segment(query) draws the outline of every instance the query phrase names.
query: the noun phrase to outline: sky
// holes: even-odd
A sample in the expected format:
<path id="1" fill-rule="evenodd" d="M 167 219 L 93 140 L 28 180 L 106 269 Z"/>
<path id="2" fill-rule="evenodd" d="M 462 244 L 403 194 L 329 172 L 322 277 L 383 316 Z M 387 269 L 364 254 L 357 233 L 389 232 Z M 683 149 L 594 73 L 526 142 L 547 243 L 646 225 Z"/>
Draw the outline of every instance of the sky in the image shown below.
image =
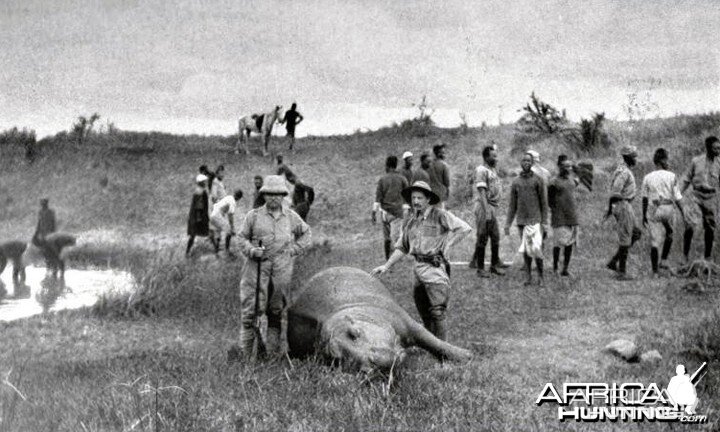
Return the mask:
<path id="1" fill-rule="evenodd" d="M 298 135 L 324 135 L 374 129 L 418 115 L 416 105 L 424 95 L 439 126 L 457 127 L 464 112 L 470 125 L 515 121 L 532 91 L 576 120 L 603 111 L 611 119 L 643 118 L 718 110 L 720 106 L 720 5 L 714 0 L 693 1 L 673 0 L 440 1 L 240 0 L 122 0 L 3 0 L 0 4 L 0 129 L 16 126 L 35 129 L 40 137 L 68 129 L 78 115 L 101 114 L 101 124 L 111 120 L 120 129 L 227 135 L 235 133 L 238 117 L 294 102 L 307 120 L 298 127 Z"/>

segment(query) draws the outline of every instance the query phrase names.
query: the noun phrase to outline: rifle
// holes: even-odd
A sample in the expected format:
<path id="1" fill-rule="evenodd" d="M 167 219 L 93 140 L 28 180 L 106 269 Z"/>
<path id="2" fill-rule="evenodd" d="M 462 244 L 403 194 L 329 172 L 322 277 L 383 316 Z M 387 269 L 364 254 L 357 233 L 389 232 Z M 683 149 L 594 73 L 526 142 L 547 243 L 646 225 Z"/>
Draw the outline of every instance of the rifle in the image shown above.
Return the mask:
<path id="1" fill-rule="evenodd" d="M 251 355 L 253 359 L 257 359 L 259 355 L 264 354 L 266 350 L 266 346 L 263 331 L 263 327 L 262 318 L 265 316 L 260 317 L 260 299 L 259 299 L 261 288 L 261 258 L 256 258 L 257 264 L 256 286 L 255 293 L 254 318 L 253 321 L 253 331 L 254 335 L 253 344 Z M 262 248 L 262 241 L 259 241 L 259 247 Z"/>

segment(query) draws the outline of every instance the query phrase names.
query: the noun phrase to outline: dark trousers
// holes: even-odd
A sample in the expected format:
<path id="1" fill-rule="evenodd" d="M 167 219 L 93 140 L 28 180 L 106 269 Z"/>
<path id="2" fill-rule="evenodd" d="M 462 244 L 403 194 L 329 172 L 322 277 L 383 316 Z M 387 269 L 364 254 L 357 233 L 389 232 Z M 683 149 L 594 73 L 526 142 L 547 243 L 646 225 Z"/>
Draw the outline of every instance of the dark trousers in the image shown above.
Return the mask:
<path id="1" fill-rule="evenodd" d="M 483 269 L 484 267 L 486 245 L 487 245 L 489 238 L 491 246 L 491 266 L 497 266 L 500 262 L 499 253 L 500 233 L 497 219 L 494 215 L 490 220 L 486 220 L 477 225 L 476 256 L 478 269 Z"/>
<path id="2" fill-rule="evenodd" d="M 715 216 L 715 212 L 713 208 L 709 208 L 700 204 L 700 209 L 702 216 L 702 223 L 704 234 L 704 258 L 707 260 L 711 258 L 714 240 L 716 225 Z M 683 251 L 686 258 L 689 256 L 694 230 L 692 226 L 689 226 L 684 233 L 684 244 Z"/>

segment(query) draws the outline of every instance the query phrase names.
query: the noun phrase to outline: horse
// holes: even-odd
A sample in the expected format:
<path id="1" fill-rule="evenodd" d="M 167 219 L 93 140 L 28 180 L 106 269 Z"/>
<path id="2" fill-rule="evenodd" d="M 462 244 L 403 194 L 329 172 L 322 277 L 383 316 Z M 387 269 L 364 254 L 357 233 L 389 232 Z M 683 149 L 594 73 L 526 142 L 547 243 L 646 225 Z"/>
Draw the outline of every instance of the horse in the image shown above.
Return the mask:
<path id="1" fill-rule="evenodd" d="M 238 128 L 239 134 L 235 153 L 238 154 L 242 146 L 246 154 L 249 154 L 249 146 L 247 142 L 250 138 L 252 131 L 262 135 L 264 147 L 263 152 L 263 156 L 267 156 L 269 142 L 273 126 L 276 121 L 280 121 L 282 106 L 274 106 L 276 107 L 268 112 L 248 115 L 240 118 L 238 122 Z"/>

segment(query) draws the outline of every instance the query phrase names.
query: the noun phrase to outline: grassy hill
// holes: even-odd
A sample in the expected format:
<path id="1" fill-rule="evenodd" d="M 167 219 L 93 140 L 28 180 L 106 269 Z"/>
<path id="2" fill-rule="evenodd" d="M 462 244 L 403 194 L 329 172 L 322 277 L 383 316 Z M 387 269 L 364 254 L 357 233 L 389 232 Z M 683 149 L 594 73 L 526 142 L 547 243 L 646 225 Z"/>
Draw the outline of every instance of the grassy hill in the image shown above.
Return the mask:
<path id="1" fill-rule="evenodd" d="M 611 146 L 593 155 L 576 154 L 576 158 L 591 159 L 596 168 L 595 190 L 578 194 L 582 216 L 581 241 L 571 264 L 572 279 L 549 277 L 544 287 L 522 288 L 520 269 L 511 269 L 507 277 L 481 281 L 466 267 L 454 268 L 448 324 L 451 342 L 473 349 L 477 356 L 468 366 L 440 366 L 426 354 L 415 350 L 397 376 L 373 381 L 332 370 L 313 360 L 254 365 L 225 365 L 225 348 L 237 338 L 240 261 L 183 259 L 186 217 L 197 166 L 225 164 L 227 189 L 241 188 L 247 193 L 239 207 L 249 209 L 253 175 L 274 173 L 274 158 L 260 156 L 256 141 L 250 156 L 232 154 L 233 138 L 122 132 L 94 136 L 80 148 L 65 134 L 42 141 L 35 161 L 28 164 L 20 147 L 0 146 L 0 239 L 29 239 L 33 231 L 39 198 L 49 196 L 63 230 L 78 234 L 82 243 L 72 257 L 73 265 L 109 265 L 131 269 L 141 285 L 132 302 L 107 301 L 92 311 L 59 314 L 0 326 L 0 369 L 25 397 L 4 386 L 0 388 L 0 430 L 151 430 L 157 425 L 160 430 L 615 430 L 616 423 L 558 423 L 554 409 L 533 404 L 545 382 L 655 382 L 664 387 L 679 362 L 693 370 L 704 360 L 711 366 L 697 390 L 703 402 L 698 411 L 710 417 L 698 430 L 712 430 L 720 425 L 720 343 L 717 286 L 693 293 L 683 290 L 684 280 L 672 278 L 650 279 L 647 238 L 634 248 L 629 268 L 640 277 L 633 283 L 617 283 L 603 266 L 615 247 L 613 223 L 601 221 L 607 202 L 607 180 L 616 162 L 615 150 L 627 142 L 638 146 L 641 162 L 636 171 L 638 182 L 651 167 L 651 153 L 660 145 L 670 150 L 673 167 L 681 171 L 691 156 L 702 152 L 704 136 L 718 133 L 719 114 L 607 125 Z M 315 237 L 328 239 L 329 243 L 298 262 L 297 282 L 326 266 L 345 264 L 368 270 L 383 262 L 381 232 L 369 219 L 377 179 L 382 176 L 385 156 L 409 150 L 418 155 L 440 142 L 448 144 L 448 160 L 453 176 L 450 210 L 472 223 L 472 191 L 467 175 L 481 160 L 482 147 L 495 142 L 498 147 L 505 191 L 519 167 L 518 151 L 528 144 L 542 153 L 544 166 L 551 169 L 558 153 L 574 153 L 559 136 L 519 135 L 511 125 L 479 130 L 394 127 L 360 135 L 298 139 L 296 153 L 288 153 L 285 139 L 273 139 L 272 154 L 280 152 L 302 180 L 314 187 L 318 196 L 308 219 Z M 644 350 L 658 349 L 664 360 L 655 364 L 628 364 L 600 352 L 607 343 L 621 337 L 633 340 Z M 382 279 L 404 307 L 417 317 L 412 301 L 410 261 L 405 261 Z M 465 238 L 450 259 L 468 261 L 474 239 Z M 643 423 L 639 429 L 674 430 L 671 424 Z M 503 240 L 505 257 L 511 259 L 516 237 Z M 680 256 L 678 240 L 672 258 Z"/>

